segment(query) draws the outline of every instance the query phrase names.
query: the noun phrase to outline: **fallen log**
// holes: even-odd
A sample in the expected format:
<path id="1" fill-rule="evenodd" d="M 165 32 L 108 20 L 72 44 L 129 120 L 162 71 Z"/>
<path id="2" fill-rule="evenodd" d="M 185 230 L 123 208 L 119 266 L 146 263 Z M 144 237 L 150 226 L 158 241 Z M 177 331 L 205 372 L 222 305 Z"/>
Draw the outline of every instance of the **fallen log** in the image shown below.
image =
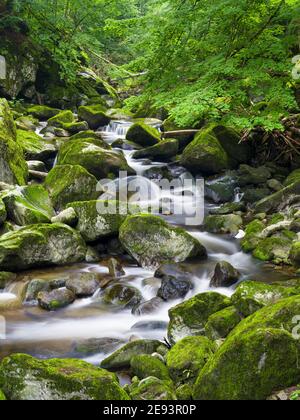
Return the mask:
<path id="1" fill-rule="evenodd" d="M 193 136 L 197 134 L 200 130 L 194 129 L 190 129 L 188 130 L 182 130 L 163 132 L 162 134 L 162 138 L 176 138 L 180 137 Z"/>

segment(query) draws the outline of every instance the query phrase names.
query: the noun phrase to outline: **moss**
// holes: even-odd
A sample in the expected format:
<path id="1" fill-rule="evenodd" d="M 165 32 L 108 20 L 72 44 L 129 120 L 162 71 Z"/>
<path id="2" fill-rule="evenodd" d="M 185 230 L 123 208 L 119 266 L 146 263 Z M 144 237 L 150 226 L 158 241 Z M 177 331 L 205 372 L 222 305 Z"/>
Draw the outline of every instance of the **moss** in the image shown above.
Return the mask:
<path id="1" fill-rule="evenodd" d="M 51 126 L 61 128 L 66 124 L 70 124 L 75 122 L 75 118 L 72 112 L 73 111 L 67 110 L 63 111 L 60 112 L 60 113 L 49 119 L 48 120 L 48 125 Z"/>
<path id="2" fill-rule="evenodd" d="M 14 232 L 8 233 L 0 237 L 0 267 L 4 270 L 18 271 L 30 268 L 51 265 L 64 265 L 84 261 L 86 253 L 86 246 L 83 240 L 78 233 L 71 228 L 60 224 L 38 224 L 25 227 Z"/>
<path id="3" fill-rule="evenodd" d="M 100 200 L 96 201 L 87 201 L 70 203 L 66 206 L 74 208 L 78 218 L 77 230 L 78 230 L 86 241 L 91 242 L 107 237 L 118 235 L 121 226 L 127 216 L 129 209 L 128 211 L 127 203 L 123 206 L 121 202 L 110 200 Z M 137 207 L 130 206 L 130 211 L 138 211 Z"/>
<path id="4" fill-rule="evenodd" d="M 167 401 L 178 400 L 174 389 L 169 382 L 163 381 L 157 378 L 153 377 L 149 377 L 139 382 L 134 383 L 130 388 L 130 396 L 133 400 L 152 401 Z"/>
<path id="5" fill-rule="evenodd" d="M 121 226 L 119 237 L 122 244 L 129 254 L 143 267 L 157 267 L 162 264 L 168 262 L 181 262 L 192 257 L 206 258 L 207 254 L 205 248 L 197 240 L 187 233 L 184 229 L 172 227 L 160 217 L 147 214 L 140 214 L 138 215 L 129 216 Z"/>
<path id="6" fill-rule="evenodd" d="M 16 129 L 14 121 L 7 102 L 5 99 L 0 99 L 0 177 L 1 181 L 10 184 L 26 185 L 28 174 L 28 167 L 23 155 L 23 151 L 17 140 Z"/>
<path id="7" fill-rule="evenodd" d="M 161 341 L 153 340 L 136 340 L 129 343 L 122 347 L 100 363 L 102 368 L 114 371 L 122 369 L 126 369 L 130 368 L 132 358 L 138 355 L 150 355 L 156 352 L 162 345 Z"/>
<path id="8" fill-rule="evenodd" d="M 23 116 L 21 117 L 20 117 L 15 120 L 17 130 L 18 129 L 24 130 L 26 131 L 30 131 L 34 132 L 36 129 L 39 122 L 38 120 L 31 116 Z"/>
<path id="9" fill-rule="evenodd" d="M 194 388 L 193 396 L 195 400 L 265 400 L 276 389 L 281 389 L 292 385 L 300 381 L 300 370 L 298 366 L 299 352 L 299 345 L 290 333 L 281 329 L 265 328 L 255 328 L 243 334 L 237 327 L 201 372 Z"/>
<path id="10" fill-rule="evenodd" d="M 208 232 L 215 233 L 219 233 L 226 234 L 224 233 L 236 234 L 242 226 L 243 222 L 241 216 L 232 214 L 227 215 L 210 215 L 205 218 L 205 228 Z"/>
<path id="11" fill-rule="evenodd" d="M 192 395 L 193 391 L 192 387 L 188 384 L 182 384 L 184 385 L 180 385 L 176 390 L 177 399 L 180 401 L 188 401 L 192 400 Z"/>
<path id="12" fill-rule="evenodd" d="M 299 267 L 300 265 L 300 242 L 298 241 L 297 241 L 293 243 L 290 252 L 290 259 L 295 266 Z"/>
<path id="13" fill-rule="evenodd" d="M 212 292 L 206 292 L 198 295 L 170 309 L 169 312 L 170 321 L 168 329 L 168 337 L 170 342 L 174 343 L 187 336 L 200 335 L 205 335 L 205 326 L 208 320 L 211 315 L 222 310 L 231 305 L 230 299 L 218 293 Z"/>
<path id="14" fill-rule="evenodd" d="M 297 169 L 291 173 L 286 179 L 284 183 L 285 186 L 287 186 L 299 181 L 300 181 L 300 169 Z"/>
<path id="15" fill-rule="evenodd" d="M 263 283 L 252 281 L 245 281 L 239 285 L 231 299 L 235 307 L 239 312 L 245 316 L 248 316 L 252 314 L 267 305 L 271 305 L 284 298 L 295 295 L 299 294 L 299 288 L 295 287 L 287 287 L 275 285 L 270 285 Z"/>
<path id="16" fill-rule="evenodd" d="M 5 401 L 6 399 L 6 398 L 3 392 L 2 391 L 1 389 L 0 391 L 0 401 Z"/>
<path id="17" fill-rule="evenodd" d="M 197 134 L 195 138 L 184 150 L 181 160 L 182 165 L 194 173 L 199 174 L 211 175 L 219 173 L 226 169 L 230 169 L 230 159 L 213 131 L 213 127 L 210 126 L 203 129 Z"/>
<path id="18" fill-rule="evenodd" d="M 47 191 L 43 186 L 37 185 L 30 185 L 30 186 L 19 188 L 2 195 L 2 198 L 6 207 L 9 219 L 18 225 L 22 226 L 40 223 L 49 223 L 51 219 L 54 215 L 54 211 Z"/>
<path id="19" fill-rule="evenodd" d="M 83 121 L 81 122 L 77 122 L 67 123 L 63 124 L 61 128 L 72 134 L 77 133 L 79 133 L 83 131 L 87 131 L 88 129 L 89 128 L 87 123 Z"/>
<path id="20" fill-rule="evenodd" d="M 22 130 L 17 130 L 17 140 L 19 144 L 22 148 L 24 152 L 25 156 L 29 156 L 33 154 L 39 153 L 42 151 L 43 147 L 42 138 L 34 132 L 30 132 Z"/>
<path id="21" fill-rule="evenodd" d="M 259 234 L 265 229 L 265 225 L 262 221 L 258 220 L 255 220 L 246 226 L 245 235 L 241 243 L 242 247 L 245 252 L 249 252 L 253 251 L 260 241 Z"/>
<path id="22" fill-rule="evenodd" d="M 119 175 L 119 171 L 126 171 L 130 175 L 134 175 L 135 171 L 129 167 L 123 154 L 111 150 L 102 146 L 101 140 L 91 139 L 74 139 L 76 140 L 67 141 L 61 148 L 58 154 L 58 165 L 79 165 L 83 167 L 98 179 L 107 178 L 110 174 Z"/>
<path id="23" fill-rule="evenodd" d="M 5 205 L 2 199 L 0 199 L 0 226 L 4 223 L 7 217 L 7 214 Z"/>
<path id="24" fill-rule="evenodd" d="M 146 158 L 155 159 L 159 161 L 164 161 L 169 159 L 177 155 L 178 151 L 178 141 L 173 139 L 168 139 L 170 140 L 165 140 L 160 142 L 159 144 L 149 147 L 148 148 L 136 151 L 133 155 L 133 158 L 138 159 L 142 158 Z"/>
<path id="25" fill-rule="evenodd" d="M 276 263 L 282 263 L 280 262 L 288 263 L 288 260 L 291 247 L 291 240 L 277 237 L 272 237 L 261 240 L 256 247 L 253 253 L 254 257 L 262 261 L 273 261 Z"/>
<path id="26" fill-rule="evenodd" d="M 28 108 L 27 107 L 27 112 L 28 114 L 32 114 L 33 116 L 41 121 L 46 121 L 53 117 L 54 117 L 61 112 L 61 110 L 42 105 L 35 105 Z"/>
<path id="27" fill-rule="evenodd" d="M 161 141 L 160 136 L 160 134 L 157 129 L 154 128 L 142 122 L 140 122 L 132 125 L 129 129 L 126 136 L 126 139 L 144 147 L 147 147 L 156 145 Z"/>
<path id="28" fill-rule="evenodd" d="M 143 299 L 141 292 L 136 288 L 132 286 L 127 285 L 120 283 L 115 283 L 110 287 L 106 288 L 102 297 L 103 301 L 108 304 L 114 304 L 112 305 L 122 306 L 128 309 L 135 307 L 140 304 Z"/>
<path id="29" fill-rule="evenodd" d="M 27 355 L 20 354 L 16 354 L 4 359 L 0 366 L 0 383 L 3 390 L 10 400 L 121 400 L 128 400 L 129 398 L 125 391 L 121 388 L 115 375 L 93 366 L 88 363 L 79 360 L 71 359 L 62 360 L 58 359 L 44 360 L 39 360 Z"/>
<path id="30" fill-rule="evenodd" d="M 167 365 L 172 379 L 177 385 L 186 383 L 192 385 L 195 381 L 199 373 L 216 350 L 215 344 L 206 337 L 197 336 L 193 337 L 187 337 L 178 342 L 167 354 Z"/>
<path id="31" fill-rule="evenodd" d="M 241 320 L 241 316 L 237 310 L 233 305 L 229 307 L 224 309 L 210 316 L 206 325 L 205 326 L 205 330 L 206 336 L 213 340 L 217 340 L 226 338 L 231 331 L 239 324 Z"/>
<path id="32" fill-rule="evenodd" d="M 4 289 L 8 284 L 16 279 L 16 274 L 9 272 L 0 272 L 0 289 Z"/>
<path id="33" fill-rule="evenodd" d="M 94 130 L 98 129 L 98 128 L 106 125 L 110 122 L 110 118 L 106 114 L 106 109 L 101 105 L 92 105 L 90 106 L 83 106 L 79 107 L 78 114 L 79 118 L 84 121 L 86 121 L 91 129 Z"/>
<path id="34" fill-rule="evenodd" d="M 149 355 L 136 355 L 131 360 L 131 370 L 134 376 L 137 376 L 141 380 L 151 376 L 160 379 L 164 381 L 171 381 L 168 370 L 165 364 L 160 360 L 156 357 Z"/>
<path id="35" fill-rule="evenodd" d="M 278 223 L 285 220 L 285 218 L 283 214 L 278 213 L 273 215 L 272 216 L 268 224 L 269 225 L 277 224 Z"/>
<path id="36" fill-rule="evenodd" d="M 61 210 L 69 203 L 79 201 L 94 200 L 98 197 L 100 193 L 97 189 L 97 182 L 96 178 L 80 165 L 56 165 L 49 173 L 46 178 L 44 185 L 49 192 L 53 204 L 55 208 Z"/>

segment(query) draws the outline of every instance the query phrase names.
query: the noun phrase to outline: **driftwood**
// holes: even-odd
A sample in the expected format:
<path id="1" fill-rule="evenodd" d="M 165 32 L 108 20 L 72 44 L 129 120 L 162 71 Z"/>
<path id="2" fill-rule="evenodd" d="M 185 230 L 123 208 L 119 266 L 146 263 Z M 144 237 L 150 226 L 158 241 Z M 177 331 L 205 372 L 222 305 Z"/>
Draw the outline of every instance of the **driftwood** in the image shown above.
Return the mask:
<path id="1" fill-rule="evenodd" d="M 173 131 L 163 132 L 162 134 L 162 138 L 176 138 L 180 137 L 193 136 L 195 135 L 200 131 L 195 129 L 190 129 L 188 130 L 183 130 Z"/>

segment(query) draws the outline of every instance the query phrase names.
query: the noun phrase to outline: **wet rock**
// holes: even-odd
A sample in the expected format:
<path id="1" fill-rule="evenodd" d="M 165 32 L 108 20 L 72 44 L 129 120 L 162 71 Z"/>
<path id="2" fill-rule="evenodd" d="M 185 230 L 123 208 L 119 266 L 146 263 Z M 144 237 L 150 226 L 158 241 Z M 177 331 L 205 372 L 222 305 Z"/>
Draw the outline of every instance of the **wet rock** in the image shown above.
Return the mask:
<path id="1" fill-rule="evenodd" d="M 15 280 L 16 280 L 16 275 L 15 273 L 7 272 L 0 272 L 0 290 L 5 288 L 8 284 Z"/>
<path id="2" fill-rule="evenodd" d="M 133 158 L 138 159 L 149 158 L 152 160 L 165 161 L 177 155 L 179 150 L 178 141 L 173 139 L 164 140 L 156 145 L 137 151 L 133 154 Z"/>
<path id="3" fill-rule="evenodd" d="M 48 171 L 46 169 L 45 163 L 41 161 L 27 161 L 28 169 L 31 170 L 40 172 L 44 172 Z"/>
<path id="4" fill-rule="evenodd" d="M 143 175 L 145 177 L 148 179 L 153 180 L 158 180 L 166 179 L 170 181 L 172 181 L 174 178 L 173 174 L 169 167 L 165 166 L 166 167 L 153 167 L 146 170 Z"/>
<path id="5" fill-rule="evenodd" d="M 66 225 L 56 224 L 38 224 L 22 228 L 17 231 L 8 233 L 0 237 L 0 266 L 5 270 L 23 270 L 35 267 L 50 265 L 64 265 L 83 261 L 86 254 L 86 245 L 78 233 Z"/>
<path id="6" fill-rule="evenodd" d="M 215 271 L 210 283 L 210 287 L 230 287 L 236 283 L 237 283 L 241 275 L 238 270 L 235 269 L 232 265 L 225 261 L 223 261 L 216 264 Z"/>
<path id="7" fill-rule="evenodd" d="M 124 345 L 124 340 L 117 339 L 113 338 L 108 338 L 93 338 L 85 340 L 81 340 L 76 342 L 73 347 L 73 352 L 80 355 L 89 356 L 95 355 L 100 353 L 105 355 L 110 353 L 114 351 L 118 347 Z"/>
<path id="8" fill-rule="evenodd" d="M 74 227 L 76 226 L 78 222 L 78 218 L 76 213 L 74 209 L 71 207 L 69 208 L 68 208 L 59 213 L 58 215 L 51 218 L 51 222 L 54 223 L 60 223 L 65 224 L 69 226 Z"/>
<path id="9" fill-rule="evenodd" d="M 71 140 L 65 143 L 61 148 L 58 154 L 58 165 L 79 165 L 83 167 L 98 179 L 106 178 L 112 175 L 118 176 L 120 171 L 126 171 L 130 175 L 135 175 L 135 171 L 131 168 L 129 166 L 125 157 L 122 152 L 106 149 L 103 148 L 101 144 L 99 146 L 99 141 L 94 139 L 78 139 L 74 140 Z"/>
<path id="10" fill-rule="evenodd" d="M 126 137 L 126 139 L 144 147 L 153 146 L 159 143 L 160 143 L 161 139 L 160 138 L 160 134 L 157 129 L 150 127 L 150 126 L 143 123 L 136 123 L 131 126 L 128 131 Z"/>
<path id="11" fill-rule="evenodd" d="M 5 205 L 2 199 L 0 199 L 0 226 L 4 223 L 7 217 L 7 214 Z"/>
<path id="12" fill-rule="evenodd" d="M 35 302 L 37 299 L 38 294 L 41 292 L 50 292 L 51 290 L 51 286 L 49 281 L 42 279 L 34 279 L 29 282 L 29 283 L 27 287 L 26 293 L 24 301 L 26 303 Z"/>
<path id="13" fill-rule="evenodd" d="M 116 376 L 110 373 L 83 361 L 70 359 L 60 360 L 62 359 L 39 360 L 27 355 L 22 354 L 18 354 L 6 358 L 2 360 L 0 372 L 0 381 L 2 388 L 9 400 L 120 400 L 128 400 L 129 398 L 125 391 L 121 387 Z"/>
<path id="14" fill-rule="evenodd" d="M 290 184 L 281 190 L 275 193 L 264 198 L 256 204 L 255 208 L 255 212 L 258 213 L 264 212 L 268 214 L 269 213 L 279 212 L 289 206 L 293 204 L 299 203 L 300 187 L 300 180 Z"/>
<path id="15" fill-rule="evenodd" d="M 193 385 L 197 378 L 201 370 L 216 350 L 216 345 L 206 337 L 202 337 L 187 337 L 175 344 L 167 355 L 167 367 L 170 373 L 172 380 L 178 385 L 186 383 Z"/>
<path id="16" fill-rule="evenodd" d="M 101 257 L 98 251 L 95 247 L 89 246 L 88 245 L 85 260 L 88 263 L 97 263 L 100 261 Z"/>
<path id="17" fill-rule="evenodd" d="M 107 358 L 100 363 L 102 368 L 114 371 L 117 370 L 130 368 L 131 361 L 134 356 L 143 355 L 147 354 L 150 355 L 154 353 L 159 349 L 162 344 L 160 341 L 154 340 L 136 340 L 127 344 L 115 352 Z"/>
<path id="18" fill-rule="evenodd" d="M 212 209 L 210 210 L 210 214 L 215 215 L 227 215 L 239 212 L 244 212 L 246 211 L 246 207 L 244 203 L 242 202 L 238 202 L 236 203 L 227 203 L 223 205 L 218 208 Z"/>
<path id="19" fill-rule="evenodd" d="M 131 327 L 131 330 L 136 331 L 145 331 L 162 330 L 166 330 L 168 326 L 168 323 L 163 321 L 154 321 L 148 320 L 150 321 L 142 321 L 138 322 Z"/>
<path id="20" fill-rule="evenodd" d="M 161 287 L 158 291 L 157 296 L 161 298 L 165 301 L 174 300 L 178 299 L 183 298 L 189 293 L 192 288 L 193 290 L 193 284 L 189 278 L 185 278 L 166 277 L 162 279 Z"/>
<path id="21" fill-rule="evenodd" d="M 111 144 L 112 148 L 116 148 L 128 151 L 136 150 L 136 149 L 140 147 L 136 144 L 132 142 L 121 139 L 119 139 L 115 141 Z"/>
<path id="22" fill-rule="evenodd" d="M 250 187 L 244 187 L 243 190 L 243 200 L 247 203 L 253 204 L 270 195 L 272 191 L 268 188 L 263 186 L 264 187 L 256 187 L 258 188 Z"/>
<path id="23" fill-rule="evenodd" d="M 48 190 L 53 203 L 54 207 L 60 210 L 64 208 L 69 203 L 79 201 L 92 200 L 98 198 L 102 190 L 97 189 L 97 179 L 82 167 L 78 165 L 56 165 L 49 173 L 45 181 L 45 188 Z"/>
<path id="24" fill-rule="evenodd" d="M 242 319 L 238 310 L 233 306 L 231 306 L 220 311 L 210 316 L 206 325 L 205 326 L 205 333 L 207 337 L 214 341 L 218 340 L 225 339 L 234 328 L 240 323 Z"/>
<path id="25" fill-rule="evenodd" d="M 37 185 L 32 185 L 12 190 L 8 192 L 8 193 L 1 195 L 6 207 L 9 219 L 18 225 L 21 226 L 43 223 L 49 223 L 54 214 L 54 210 L 47 191 L 43 186 Z"/>
<path id="26" fill-rule="evenodd" d="M 299 288 L 278 286 L 274 285 L 270 285 L 263 283 L 251 281 L 246 281 L 241 283 L 235 292 L 231 299 L 233 304 L 239 312 L 245 316 L 248 316 L 252 314 L 265 306 L 271 305 L 282 299 L 295 295 L 299 294 Z"/>
<path id="27" fill-rule="evenodd" d="M 88 124 L 91 129 L 94 130 L 98 129 L 99 127 L 103 127 L 107 125 L 110 121 L 110 116 L 109 118 L 106 114 L 106 109 L 101 105 L 94 105 L 90 106 L 83 106 L 79 107 L 78 114 L 79 118 L 84 121 L 87 121 Z"/>
<path id="28" fill-rule="evenodd" d="M 32 117 L 28 116 L 24 116 L 17 118 L 15 121 L 17 129 L 20 129 L 26 131 L 30 131 L 35 132 L 36 129 L 39 122 L 39 121 Z"/>
<path id="29" fill-rule="evenodd" d="M 15 125 L 6 99 L 0 99 L 0 181 L 9 184 L 25 185 L 28 177 L 28 170 L 26 162 L 23 156 L 23 151 L 21 146 L 17 141 L 17 137 Z"/>
<path id="30" fill-rule="evenodd" d="M 211 215 L 206 217 L 205 220 L 204 226 L 207 231 L 211 233 L 223 233 L 221 234 L 229 233 L 233 235 L 237 234 L 242 226 L 243 222 L 241 216 L 234 214 L 227 215 Z"/>
<path id="31" fill-rule="evenodd" d="M 123 224 L 120 229 L 119 237 L 122 244 L 129 254 L 143 267 L 157 267 L 162 264 L 170 261 L 181 262 L 192 257 L 207 258 L 207 253 L 203 245 L 184 230 L 179 228 L 175 228 L 171 226 L 159 217 L 150 215 L 137 215 L 135 216 L 129 216 Z"/>
<path id="32" fill-rule="evenodd" d="M 141 303 L 133 308 L 132 313 L 139 316 L 155 313 L 162 305 L 164 301 L 159 297 L 155 297 L 148 301 L 144 302 Z"/>
<path id="33" fill-rule="evenodd" d="M 142 296 L 139 290 L 132 286 L 125 285 L 120 283 L 117 283 L 110 287 L 105 290 L 103 295 L 103 299 L 105 303 L 121 306 L 128 308 L 132 308 L 138 305 L 142 300 Z"/>
<path id="34" fill-rule="evenodd" d="M 238 185 L 236 178 L 236 172 L 227 172 L 225 176 L 214 178 L 216 179 L 210 179 L 205 181 L 205 196 L 208 198 L 213 200 L 217 204 L 221 203 L 225 203 L 232 202 L 235 196 L 235 191 Z"/>
<path id="35" fill-rule="evenodd" d="M 129 388 L 130 396 L 132 400 L 151 401 L 167 401 L 178 400 L 173 386 L 167 382 L 154 377 L 149 377 L 144 379 L 140 382 L 136 382 Z"/>
<path id="36" fill-rule="evenodd" d="M 70 278 L 66 283 L 66 288 L 74 293 L 76 297 L 80 298 L 87 297 L 94 295 L 96 291 L 100 288 L 99 278 L 100 277 L 95 274 L 91 273 L 81 273 L 79 277 L 77 278 Z"/>
<path id="37" fill-rule="evenodd" d="M 119 278 L 125 275 L 126 273 L 122 266 L 120 262 L 114 258 L 110 258 L 107 264 L 108 266 L 110 276 L 114 278 Z"/>
<path id="38" fill-rule="evenodd" d="M 131 360 L 131 370 L 134 376 L 138 377 L 140 380 L 145 379 L 149 377 L 153 377 L 169 382 L 171 381 L 169 374 L 168 369 L 164 363 L 157 358 L 150 355 L 136 355 Z"/>
<path id="39" fill-rule="evenodd" d="M 56 289 L 50 292 L 41 292 L 37 295 L 39 306 L 43 309 L 50 311 L 55 311 L 70 305 L 75 301 L 75 294 L 71 291 L 65 288 L 59 288 L 61 289 Z"/>
<path id="40" fill-rule="evenodd" d="M 220 294 L 213 292 L 206 292 L 198 295 L 170 309 L 169 314 L 170 321 L 168 329 L 168 337 L 170 342 L 174 344 L 181 339 L 187 336 L 200 335 L 205 335 L 205 326 L 210 316 L 215 313 L 231 305 L 230 299 Z"/>

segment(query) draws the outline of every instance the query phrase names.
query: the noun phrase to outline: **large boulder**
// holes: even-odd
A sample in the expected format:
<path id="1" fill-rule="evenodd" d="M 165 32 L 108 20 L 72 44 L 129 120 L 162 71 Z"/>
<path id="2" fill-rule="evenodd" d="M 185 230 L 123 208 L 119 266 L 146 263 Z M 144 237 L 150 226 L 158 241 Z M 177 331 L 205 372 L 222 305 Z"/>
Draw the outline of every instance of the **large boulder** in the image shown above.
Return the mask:
<path id="1" fill-rule="evenodd" d="M 166 161 L 171 158 L 177 156 L 179 149 L 178 140 L 174 139 L 169 139 L 162 141 L 156 145 L 142 149 L 137 151 L 133 153 L 133 158 L 138 159 L 147 158 L 158 161 Z"/>
<path id="2" fill-rule="evenodd" d="M 298 361 L 300 348 L 299 343 L 292 335 L 296 326 L 296 321 L 300 312 L 300 295 L 278 301 L 273 305 L 263 308 L 244 320 L 235 328 L 221 347 L 200 373 L 194 391 L 194 399 L 199 400 L 257 400 L 266 399 L 275 390 L 285 388 L 300 382 L 300 371 Z"/>
<path id="3" fill-rule="evenodd" d="M 4 235 L 0 239 L 0 269 L 13 271 L 48 265 L 64 265 L 84 261 L 86 253 L 86 246 L 83 240 L 79 234 L 71 228 L 65 225 L 57 224 L 39 224 L 28 226 L 14 232 L 10 232 Z"/>
<path id="4" fill-rule="evenodd" d="M 143 147 L 148 147 L 156 145 L 161 141 L 160 134 L 158 130 L 144 123 L 140 122 L 133 124 L 129 129 L 126 136 L 126 139 L 135 143 Z"/>
<path id="5" fill-rule="evenodd" d="M 64 128 L 64 125 L 67 124 L 71 124 L 75 122 L 75 117 L 72 111 L 68 110 L 65 110 L 48 119 L 48 125 L 53 127 Z"/>
<path id="6" fill-rule="evenodd" d="M 206 337 L 198 336 L 186 337 L 174 345 L 167 355 L 167 364 L 172 380 L 178 385 L 186 383 L 193 384 L 196 380 L 200 371 L 212 356 L 216 350 L 215 344 Z"/>
<path id="7" fill-rule="evenodd" d="M 28 169 L 21 146 L 18 144 L 17 139 L 15 124 L 7 102 L 5 99 L 0 99 L 0 181 L 10 184 L 14 184 L 25 185 L 28 177 Z"/>
<path id="8" fill-rule="evenodd" d="M 225 339 L 229 334 L 240 322 L 242 318 L 238 310 L 234 306 L 230 306 L 210 316 L 206 325 L 205 326 L 205 332 L 206 336 L 212 340 L 218 340 Z"/>
<path id="9" fill-rule="evenodd" d="M 97 188 L 97 182 L 96 178 L 80 165 L 56 165 L 48 174 L 45 180 L 44 186 L 49 192 L 53 204 L 56 209 L 60 210 L 64 208 L 67 203 L 79 201 L 94 200 L 99 197 L 100 192 Z"/>
<path id="10" fill-rule="evenodd" d="M 257 203 L 255 207 L 255 213 L 274 213 L 283 210 L 292 203 L 299 202 L 300 188 L 300 178 L 298 180 L 288 185 L 279 191 L 275 193 L 264 198 Z"/>
<path id="11" fill-rule="evenodd" d="M 225 261 L 220 261 L 222 262 L 217 263 L 213 276 L 210 283 L 210 287 L 217 287 L 215 288 L 224 287 L 230 287 L 236 283 L 237 283 L 241 275 L 231 264 Z"/>
<path id="12" fill-rule="evenodd" d="M 228 233 L 234 235 L 238 233 L 241 228 L 243 224 L 243 220 L 241 216 L 237 214 L 227 214 L 225 215 L 210 215 L 205 218 L 204 226 L 206 231 L 213 233 L 224 234 Z"/>
<path id="13" fill-rule="evenodd" d="M 128 400 L 129 397 L 119 384 L 117 377 L 113 374 L 83 361 L 72 359 L 68 359 L 62 360 L 58 359 L 44 360 L 39 360 L 24 354 L 16 354 L 2 360 L 0 367 L 0 385 L 9 400 L 109 400 Z"/>
<path id="14" fill-rule="evenodd" d="M 219 173 L 227 169 L 236 167 L 241 163 L 245 163 L 249 160 L 250 152 L 248 146 L 240 144 L 240 136 L 233 130 L 227 127 L 214 124 L 204 128 L 197 134 L 195 138 L 184 150 L 181 160 L 182 165 L 192 172 L 198 174 L 211 175 Z"/>
<path id="15" fill-rule="evenodd" d="M 44 162 L 48 162 L 48 160 L 53 160 L 51 161 L 53 164 L 57 151 L 56 146 L 52 142 L 48 142 L 44 141 L 41 137 L 34 132 L 32 132 L 21 130 L 17 130 L 17 140 L 19 144 L 22 148 L 24 154 L 27 160 L 39 160 Z"/>
<path id="16" fill-rule="evenodd" d="M 133 357 L 140 355 L 150 355 L 156 352 L 162 345 L 161 341 L 153 340 L 137 340 L 129 343 L 122 347 L 107 358 L 101 362 L 101 367 L 113 371 L 130 368 Z"/>
<path id="17" fill-rule="evenodd" d="M 168 329 L 168 337 L 170 342 L 174 343 L 188 336 L 201 335 L 205 335 L 205 326 L 210 316 L 215 313 L 231 305 L 230 299 L 218 293 L 212 292 L 206 292 L 198 295 L 170 309 L 169 314 L 170 321 Z"/>
<path id="18" fill-rule="evenodd" d="M 61 148 L 58 154 L 58 165 L 80 165 L 93 175 L 98 179 L 105 178 L 112 176 L 119 175 L 119 171 L 126 171 L 130 175 L 134 175 L 135 171 L 131 168 L 129 166 L 123 154 L 113 150 L 105 149 L 99 145 L 98 140 L 92 139 L 77 139 L 66 142 Z"/>
<path id="19" fill-rule="evenodd" d="M 134 259 L 143 267 L 152 267 L 156 268 L 161 265 L 168 262 L 181 262 L 191 257 L 206 258 L 207 254 L 205 249 L 202 244 L 190 235 L 184 230 L 180 228 L 175 228 L 171 226 L 161 218 L 156 216 L 144 214 L 129 216 L 121 226 L 119 238 L 123 246 Z"/>
<path id="20" fill-rule="evenodd" d="M 106 237 L 118 235 L 121 226 L 128 214 L 127 203 L 123 209 L 122 203 L 112 200 L 105 201 L 99 200 L 97 201 L 87 201 L 70 203 L 69 206 L 73 208 L 77 214 L 78 220 L 77 229 L 87 242 L 92 242 Z M 134 209 L 131 205 L 130 209 L 133 211 Z M 137 212 L 138 208 L 135 208 L 135 212 Z"/>
<path id="21" fill-rule="evenodd" d="M 33 105 L 28 108 L 27 109 L 27 113 L 32 115 L 36 118 L 41 121 L 46 121 L 53 117 L 54 117 L 61 112 L 61 110 L 53 108 L 43 105 Z"/>
<path id="22" fill-rule="evenodd" d="M 31 225 L 41 223 L 49 223 L 54 215 L 54 210 L 47 191 L 45 188 L 39 185 L 32 185 L 24 187 L 19 187 L 2 195 L 2 198 L 5 204 L 7 210 L 8 218 L 19 226 Z"/>
<path id="23" fill-rule="evenodd" d="M 106 108 L 101 105 L 93 105 L 89 106 L 83 106 L 79 107 L 78 114 L 79 118 L 82 120 L 87 122 L 89 126 L 92 130 L 95 130 L 106 125 L 110 122 L 110 118 L 106 114 Z"/>
<path id="24" fill-rule="evenodd" d="M 133 375 L 137 377 L 141 380 L 150 377 L 154 377 L 164 381 L 170 381 L 170 377 L 169 374 L 168 369 L 164 363 L 157 357 L 150 355 L 136 355 L 131 360 L 131 370 Z"/>

